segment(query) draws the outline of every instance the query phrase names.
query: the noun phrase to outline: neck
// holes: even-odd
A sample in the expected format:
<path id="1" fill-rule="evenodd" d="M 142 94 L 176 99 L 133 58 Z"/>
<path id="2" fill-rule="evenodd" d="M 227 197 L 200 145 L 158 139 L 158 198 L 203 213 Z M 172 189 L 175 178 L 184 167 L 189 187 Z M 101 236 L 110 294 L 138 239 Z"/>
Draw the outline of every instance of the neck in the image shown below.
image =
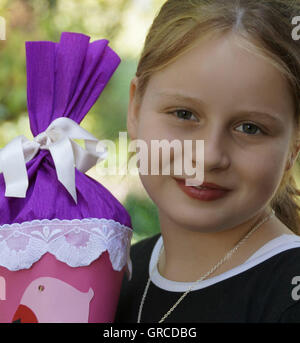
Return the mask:
<path id="1" fill-rule="evenodd" d="M 197 280 L 214 266 L 257 224 L 270 214 L 270 210 L 265 210 L 243 223 L 233 228 L 215 232 L 202 232 L 181 227 L 170 221 L 168 217 L 159 212 L 159 214 L 164 248 L 158 263 L 158 270 L 161 275 L 170 280 L 182 282 L 192 282 Z M 255 230 L 230 258 L 212 273 L 209 277 L 218 275 L 246 261 L 255 251 L 269 240 L 278 236 L 280 231 L 272 229 L 278 220 L 274 215 L 272 218 L 267 220 Z"/>

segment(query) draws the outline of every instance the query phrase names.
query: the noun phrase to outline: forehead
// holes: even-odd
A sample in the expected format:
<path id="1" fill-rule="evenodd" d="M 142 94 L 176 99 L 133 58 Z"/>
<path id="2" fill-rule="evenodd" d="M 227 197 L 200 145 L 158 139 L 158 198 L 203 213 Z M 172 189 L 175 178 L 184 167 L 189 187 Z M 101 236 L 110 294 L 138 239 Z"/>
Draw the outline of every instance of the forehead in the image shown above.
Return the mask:
<path id="1" fill-rule="evenodd" d="M 159 93 L 167 91 L 177 93 L 182 93 L 204 101 L 208 109 L 218 109 L 220 105 L 223 110 L 241 110 L 254 105 L 262 110 L 276 111 L 282 113 L 293 112 L 293 99 L 286 79 L 268 60 L 244 48 L 242 39 L 232 35 L 201 41 L 190 50 L 179 57 L 165 68 L 152 75 L 149 81 L 145 96 L 150 95 L 152 99 Z"/>

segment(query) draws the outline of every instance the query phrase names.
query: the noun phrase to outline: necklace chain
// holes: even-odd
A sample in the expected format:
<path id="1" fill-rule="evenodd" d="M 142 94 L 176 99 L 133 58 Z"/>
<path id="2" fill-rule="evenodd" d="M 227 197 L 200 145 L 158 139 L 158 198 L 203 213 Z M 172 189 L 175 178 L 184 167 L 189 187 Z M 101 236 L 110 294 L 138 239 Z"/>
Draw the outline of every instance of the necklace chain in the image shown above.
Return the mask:
<path id="1" fill-rule="evenodd" d="M 208 276 L 213 273 L 216 269 L 232 256 L 240 246 L 242 244 L 247 240 L 252 233 L 266 221 L 275 215 L 275 211 L 271 208 L 271 213 L 264 218 L 252 228 L 250 230 L 224 257 L 209 271 L 198 280 L 194 282 L 192 286 L 185 292 L 161 319 L 159 323 L 163 322 L 173 311 L 177 306 L 195 286 L 199 282 L 203 280 Z M 150 283 L 150 276 L 147 282 L 141 302 L 139 309 L 138 318 L 138 323 L 140 323 L 141 316 L 142 310 L 144 303 L 148 290 Z M 157 260 L 158 262 L 163 250 L 163 244 L 162 246 Z M 151 277 L 155 268 L 155 264 L 151 272 Z"/>

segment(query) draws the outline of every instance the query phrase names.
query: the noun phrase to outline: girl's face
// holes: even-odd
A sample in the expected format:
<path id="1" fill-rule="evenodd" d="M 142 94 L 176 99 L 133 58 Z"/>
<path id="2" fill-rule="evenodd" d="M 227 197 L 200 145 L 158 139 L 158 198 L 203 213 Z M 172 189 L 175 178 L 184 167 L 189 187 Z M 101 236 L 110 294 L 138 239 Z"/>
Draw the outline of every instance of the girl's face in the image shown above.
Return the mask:
<path id="1" fill-rule="evenodd" d="M 135 103 L 136 77 L 132 80 L 130 90 L 130 99 L 128 115 L 128 131 L 131 139 L 140 139 L 146 142 L 150 150 L 151 140 L 180 140 L 183 146 L 183 140 L 204 140 L 204 181 L 214 183 L 230 189 L 226 196 L 212 201 L 205 201 L 193 198 L 181 190 L 173 176 L 174 157 L 171 153 L 171 175 L 139 175 L 147 192 L 158 207 L 160 216 L 165 216 L 170 223 L 193 231 L 210 232 L 219 231 L 236 226 L 258 214 L 268 206 L 276 191 L 284 174 L 290 154 L 289 147 L 294 129 L 293 114 L 294 110 L 292 97 L 286 80 L 272 65 L 262 58 L 239 47 L 234 40 L 235 36 L 231 35 L 218 39 L 202 42 L 162 70 L 154 74 L 150 79 L 140 106 Z M 179 178 L 190 179 L 191 175 L 183 174 Z"/>

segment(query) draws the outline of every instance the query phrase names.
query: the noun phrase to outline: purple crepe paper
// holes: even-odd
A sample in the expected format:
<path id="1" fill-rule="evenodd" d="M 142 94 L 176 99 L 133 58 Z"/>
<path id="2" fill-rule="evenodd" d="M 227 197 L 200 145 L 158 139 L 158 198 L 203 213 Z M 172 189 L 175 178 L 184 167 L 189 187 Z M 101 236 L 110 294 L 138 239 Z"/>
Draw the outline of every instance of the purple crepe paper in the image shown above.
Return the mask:
<path id="1" fill-rule="evenodd" d="M 59 43 L 46 41 L 26 42 L 27 82 L 28 107 L 30 126 L 33 136 L 45 131 L 51 122 L 58 117 L 67 117 L 75 121 L 79 124 L 98 98 L 121 61 L 119 57 L 108 45 L 108 40 L 104 39 L 89 43 L 90 37 L 79 33 L 63 32 Z M 100 218 L 112 219 L 131 228 L 130 217 L 123 205 L 100 183 L 79 171 L 75 167 L 75 177 L 78 203 L 76 204 L 66 189 L 58 180 L 53 160 L 48 150 L 39 150 L 36 156 L 26 164 L 28 175 L 29 184 L 25 198 L 5 197 L 5 186 L 3 174 L 0 174 L 0 225 L 6 224 L 19 223 L 36 219 L 67 219 Z"/>

